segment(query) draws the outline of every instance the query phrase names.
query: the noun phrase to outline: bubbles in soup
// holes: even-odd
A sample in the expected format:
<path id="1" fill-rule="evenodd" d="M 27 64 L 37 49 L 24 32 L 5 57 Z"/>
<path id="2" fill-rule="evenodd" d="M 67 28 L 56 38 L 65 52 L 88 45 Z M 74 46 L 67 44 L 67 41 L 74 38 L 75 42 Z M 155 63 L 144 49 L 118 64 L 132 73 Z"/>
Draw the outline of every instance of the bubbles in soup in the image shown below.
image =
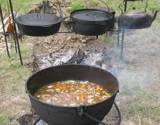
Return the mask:
<path id="1" fill-rule="evenodd" d="M 87 81 L 75 81 L 69 80 L 67 81 L 59 82 L 55 82 L 44 86 L 36 91 L 34 94 L 34 96 L 38 98 L 40 101 L 51 104 L 61 106 L 76 107 L 74 106 L 89 105 L 95 104 L 97 103 L 105 100 L 110 97 L 111 97 L 111 94 L 105 89 L 101 86 L 97 84 Z"/>

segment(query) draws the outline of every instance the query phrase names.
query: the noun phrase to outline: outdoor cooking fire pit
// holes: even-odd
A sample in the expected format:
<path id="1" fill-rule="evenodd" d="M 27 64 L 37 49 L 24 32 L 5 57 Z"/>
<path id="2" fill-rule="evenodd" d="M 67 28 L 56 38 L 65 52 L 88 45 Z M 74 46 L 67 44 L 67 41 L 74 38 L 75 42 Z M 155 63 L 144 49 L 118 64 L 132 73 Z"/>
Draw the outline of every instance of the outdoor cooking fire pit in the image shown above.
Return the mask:
<path id="1" fill-rule="evenodd" d="M 26 84 L 26 87 L 28 95 L 29 95 L 32 106 L 37 114 L 39 115 L 41 119 L 45 121 L 48 125 L 97 125 L 100 123 L 104 125 L 101 121 L 104 117 L 107 113 L 108 114 L 114 102 L 116 96 L 119 90 L 119 87 L 117 79 L 111 74 L 108 72 L 99 68 L 94 67 L 85 65 L 60 65 L 62 66 L 51 67 L 40 71 L 30 77 Z M 39 88 L 52 82 L 60 81 L 64 81 L 66 80 L 73 80 L 88 81 L 99 84 L 109 91 L 111 93 L 111 97 L 101 102 L 92 105 L 88 105 L 88 106 L 84 105 L 77 107 L 69 107 L 57 106 L 46 103 L 39 101 L 35 96 L 34 98 L 34 94 Z"/>

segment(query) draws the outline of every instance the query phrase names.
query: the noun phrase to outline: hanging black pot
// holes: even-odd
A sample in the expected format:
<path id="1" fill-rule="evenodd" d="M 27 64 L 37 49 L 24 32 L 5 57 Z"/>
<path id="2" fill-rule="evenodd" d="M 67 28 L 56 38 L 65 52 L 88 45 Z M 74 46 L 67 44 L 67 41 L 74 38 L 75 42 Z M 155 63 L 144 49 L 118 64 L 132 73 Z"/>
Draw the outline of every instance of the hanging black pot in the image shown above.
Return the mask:
<path id="1" fill-rule="evenodd" d="M 103 34 L 107 31 L 111 30 L 114 26 L 115 18 L 115 12 L 109 12 L 104 10 L 96 9 L 82 9 L 80 10 L 74 11 L 71 13 L 71 17 L 73 32 L 83 35 L 92 36 L 97 36 Z"/>
<path id="2" fill-rule="evenodd" d="M 58 32 L 62 21 L 62 18 L 60 17 L 55 16 L 51 14 L 37 13 L 31 13 L 33 14 L 22 15 L 24 16 L 19 16 L 19 17 L 15 19 L 15 21 L 17 24 L 19 29 L 23 34 L 31 36 L 46 36 L 51 35 Z"/>

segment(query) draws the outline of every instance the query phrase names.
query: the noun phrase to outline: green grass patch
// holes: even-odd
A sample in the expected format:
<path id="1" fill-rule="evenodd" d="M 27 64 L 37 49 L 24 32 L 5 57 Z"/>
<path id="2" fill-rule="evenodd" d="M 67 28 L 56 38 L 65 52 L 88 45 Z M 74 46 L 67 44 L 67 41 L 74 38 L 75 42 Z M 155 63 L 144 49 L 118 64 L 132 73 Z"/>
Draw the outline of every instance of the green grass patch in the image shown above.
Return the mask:
<path id="1" fill-rule="evenodd" d="M 13 46 L 10 52 L 11 52 L 11 58 L 8 58 L 6 54 L 4 53 L 1 55 L 0 56 L 1 63 L 0 64 L 0 77 L 1 79 L 0 84 L 5 88 L 0 87 L 0 96 L 2 91 L 6 93 L 1 94 L 4 95 L 7 93 L 11 93 L 16 95 L 18 92 L 19 94 L 24 91 L 21 90 L 22 87 L 24 87 L 25 82 L 28 77 L 30 76 L 31 72 L 31 70 L 30 69 L 26 67 L 26 64 L 30 63 L 31 59 L 32 49 L 32 47 L 30 47 L 30 44 L 24 41 L 23 40 L 23 44 L 19 44 L 21 45 L 21 49 L 23 61 L 25 65 L 23 67 L 20 63 L 18 54 L 15 51 Z M 16 91 L 12 90 L 14 89 L 18 90 Z M 13 87 L 8 87 L 8 86 L 12 86 Z"/>
<path id="2" fill-rule="evenodd" d="M 33 8 L 31 7 L 35 5 L 34 4 L 38 3 L 44 0 L 12 0 L 12 2 L 14 10 L 21 13 L 26 12 L 31 8 Z M 8 1 L 7 3 L 8 0 L 0 0 L 0 4 L 3 6 L 1 7 L 7 10 L 8 10 L 8 5 L 7 7 L 8 3 L 7 5 Z"/>
<path id="3" fill-rule="evenodd" d="M 4 116 L 0 115 L 0 125 L 6 125 L 7 121 L 8 121 Z"/>
<path id="4" fill-rule="evenodd" d="M 81 9 L 85 8 L 85 5 L 83 1 L 81 0 L 72 0 L 71 4 L 70 7 L 71 5 L 71 10 L 70 11 L 80 10 Z"/>
<path id="5" fill-rule="evenodd" d="M 25 96 L 25 83 L 31 74 L 31 69 L 26 66 L 26 64 L 30 63 L 31 59 L 32 50 L 31 43 L 26 42 L 28 41 L 23 40 L 23 43 L 20 44 L 21 46 L 22 57 L 25 65 L 23 66 L 21 66 L 18 54 L 15 52 L 14 47 L 12 47 L 11 52 L 11 58 L 8 58 L 6 54 L 4 53 L 0 54 L 0 86 L 0 101 L 11 99 L 12 97 L 16 97 L 20 95 Z M 7 116 L 7 118 L 14 117 L 9 114 L 10 110 L 9 109 L 9 106 L 8 109 L 3 108 L 5 107 L 5 103 L 2 105 L 0 105 L 0 111 L 2 115 L 0 115 L 0 125 L 9 125 L 10 123 L 11 122 L 4 117 L 5 116 Z"/>
<path id="6" fill-rule="evenodd" d="M 131 97 L 132 98 L 133 98 L 131 102 L 125 106 L 128 108 L 127 112 L 125 112 L 125 115 L 129 118 L 133 118 L 136 122 L 137 120 L 137 118 L 144 119 L 152 119 L 152 121 L 154 121 L 158 123 L 160 122 L 160 104 L 156 101 L 159 99 L 160 93 L 159 91 L 155 91 L 145 88 L 133 88 L 135 89 L 132 89 L 136 91 L 128 90 L 124 91 L 122 94 L 122 95 L 126 95 Z"/>

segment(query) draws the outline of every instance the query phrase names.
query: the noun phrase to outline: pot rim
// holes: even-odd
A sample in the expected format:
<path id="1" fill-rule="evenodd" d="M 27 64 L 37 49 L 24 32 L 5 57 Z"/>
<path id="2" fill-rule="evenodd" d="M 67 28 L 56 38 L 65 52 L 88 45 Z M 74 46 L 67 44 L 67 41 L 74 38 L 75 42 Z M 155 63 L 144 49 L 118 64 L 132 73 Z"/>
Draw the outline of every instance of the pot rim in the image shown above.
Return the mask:
<path id="1" fill-rule="evenodd" d="M 25 86 L 26 90 L 26 92 L 29 96 L 30 97 L 36 101 L 44 105 L 51 106 L 49 107 L 64 108 L 70 109 L 74 108 L 85 107 L 87 108 L 88 107 L 92 107 L 97 105 L 98 104 L 103 103 L 108 100 L 109 100 L 115 96 L 116 96 L 119 91 L 119 83 L 117 79 L 114 75 L 107 71 L 101 68 L 89 65 L 79 64 L 66 64 L 64 65 L 52 66 L 41 70 L 37 72 L 30 76 L 26 82 Z M 110 75 L 116 80 L 117 84 L 117 88 L 113 94 L 112 93 L 111 97 L 108 98 L 103 101 L 99 102 L 95 104 L 86 105 L 76 106 L 68 107 L 70 106 L 63 106 L 55 105 L 47 103 L 44 102 L 39 100 L 29 92 L 28 87 L 27 88 L 28 83 L 32 78 L 34 76 L 38 73 L 45 70 L 57 67 L 61 67 L 63 66 L 77 66 L 90 67 L 95 69 L 100 70 L 109 74 Z"/>
<path id="2" fill-rule="evenodd" d="M 100 9 L 80 9 L 78 10 L 72 11 L 70 15 L 70 17 L 71 19 L 81 23 L 83 22 L 84 23 L 97 23 L 95 24 L 105 23 L 114 19 L 114 14 L 112 14 L 112 12 L 107 11 Z M 98 21 L 92 20 L 94 21 L 86 20 L 78 19 L 73 17 L 74 14 L 78 12 L 87 11 L 87 10 L 90 11 L 98 11 L 103 12 L 107 14 L 108 14 L 109 17 L 107 19 L 103 20 L 96 20 Z"/>

